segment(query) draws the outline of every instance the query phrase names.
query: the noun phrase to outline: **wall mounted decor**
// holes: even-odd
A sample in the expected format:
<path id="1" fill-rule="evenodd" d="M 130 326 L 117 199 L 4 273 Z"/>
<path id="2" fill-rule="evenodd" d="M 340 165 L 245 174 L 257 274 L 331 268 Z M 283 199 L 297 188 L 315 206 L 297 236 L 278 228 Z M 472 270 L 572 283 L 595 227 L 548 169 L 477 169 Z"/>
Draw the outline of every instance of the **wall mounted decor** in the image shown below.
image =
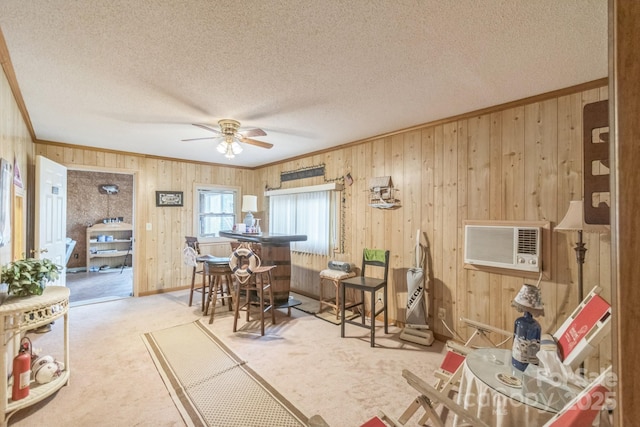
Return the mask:
<path id="1" fill-rule="evenodd" d="M 183 191 L 156 191 L 156 206 L 183 206 Z"/>
<path id="2" fill-rule="evenodd" d="M 394 209 L 400 207 L 400 201 L 395 198 L 395 192 L 397 191 L 393 186 L 392 180 L 390 176 L 385 176 L 383 177 L 375 177 L 370 179 L 369 184 L 369 189 L 370 195 L 369 206 L 381 209 Z"/>
<path id="3" fill-rule="evenodd" d="M 609 165 L 609 133 L 608 100 L 585 104 L 583 111 L 584 187 L 584 219 L 586 224 L 610 224 L 610 195 L 609 180 L 610 176 Z"/>

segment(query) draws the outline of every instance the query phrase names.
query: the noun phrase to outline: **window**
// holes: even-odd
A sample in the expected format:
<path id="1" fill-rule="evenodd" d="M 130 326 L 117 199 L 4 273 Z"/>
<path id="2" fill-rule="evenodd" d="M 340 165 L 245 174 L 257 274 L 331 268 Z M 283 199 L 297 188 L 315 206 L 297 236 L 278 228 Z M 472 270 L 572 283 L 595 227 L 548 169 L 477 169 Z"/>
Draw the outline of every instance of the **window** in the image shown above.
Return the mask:
<path id="1" fill-rule="evenodd" d="M 339 192 L 325 191 L 318 191 L 298 192 L 291 194 L 274 194 L 269 197 L 270 216 L 269 217 L 269 233 L 288 234 L 303 234 L 307 236 L 307 240 L 302 242 L 291 242 L 292 250 L 300 252 L 321 255 L 330 255 L 332 247 L 337 243 L 337 211 L 339 200 Z"/>
<path id="2" fill-rule="evenodd" d="M 195 232 L 199 240 L 205 240 L 218 237 L 221 230 L 231 230 L 236 221 L 236 217 L 239 189 L 234 187 L 225 187 L 209 185 L 197 185 L 194 193 L 194 214 L 195 212 L 194 224 Z"/>

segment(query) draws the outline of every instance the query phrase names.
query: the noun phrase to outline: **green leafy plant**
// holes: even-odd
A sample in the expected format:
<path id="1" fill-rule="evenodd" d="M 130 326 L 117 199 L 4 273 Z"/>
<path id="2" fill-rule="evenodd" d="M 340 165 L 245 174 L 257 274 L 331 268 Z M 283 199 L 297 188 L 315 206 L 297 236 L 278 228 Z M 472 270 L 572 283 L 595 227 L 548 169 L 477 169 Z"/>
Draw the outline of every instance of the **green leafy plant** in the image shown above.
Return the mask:
<path id="1" fill-rule="evenodd" d="M 8 294 L 12 296 L 20 296 L 41 295 L 47 282 L 52 281 L 57 279 L 61 270 L 60 266 L 47 259 L 24 258 L 24 259 L 17 260 L 3 266 L 1 271 L 0 282 L 8 285 Z"/>

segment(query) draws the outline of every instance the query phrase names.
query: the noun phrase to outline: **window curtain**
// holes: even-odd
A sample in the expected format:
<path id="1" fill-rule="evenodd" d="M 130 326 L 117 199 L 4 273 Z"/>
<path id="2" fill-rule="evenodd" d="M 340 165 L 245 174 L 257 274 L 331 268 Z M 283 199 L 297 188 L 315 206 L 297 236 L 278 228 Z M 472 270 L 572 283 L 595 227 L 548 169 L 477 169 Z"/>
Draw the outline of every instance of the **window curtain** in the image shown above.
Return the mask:
<path id="1" fill-rule="evenodd" d="M 322 255 L 329 255 L 330 217 L 330 195 L 329 191 L 314 192 L 285 195 L 270 196 L 270 233 L 301 234 L 307 235 L 307 240 L 302 242 L 292 242 L 292 249 L 299 252 Z"/>

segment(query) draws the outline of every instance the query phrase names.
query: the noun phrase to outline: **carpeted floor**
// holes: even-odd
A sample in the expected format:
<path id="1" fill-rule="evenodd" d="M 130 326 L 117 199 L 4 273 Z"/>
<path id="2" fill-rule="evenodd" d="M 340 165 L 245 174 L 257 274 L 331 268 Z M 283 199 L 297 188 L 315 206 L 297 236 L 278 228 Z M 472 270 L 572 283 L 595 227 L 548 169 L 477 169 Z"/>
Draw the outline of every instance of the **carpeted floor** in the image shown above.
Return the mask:
<path id="1" fill-rule="evenodd" d="M 442 342 L 427 348 L 399 340 L 400 329 L 390 325 L 388 336 L 378 327 L 375 348 L 370 348 L 367 330 L 347 324 L 346 338 L 340 338 L 340 329 L 300 310 L 291 310 L 291 317 L 287 317 L 286 310 L 277 310 L 276 325 L 267 324 L 264 336 L 260 336 L 258 322 L 240 320 L 238 333 L 232 332 L 233 314 L 225 309 L 217 309 L 214 323 L 210 326 L 197 305 L 188 308 L 188 290 L 72 307 L 69 313 L 70 329 L 70 383 L 51 397 L 19 412 L 10 419 L 9 425 L 17 427 L 46 426 L 50 427 L 75 426 L 154 426 L 169 427 L 185 425 L 152 361 L 141 335 L 198 320 L 266 381 L 306 416 L 321 415 L 331 427 L 358 427 L 382 410 L 392 416 L 399 416 L 415 397 L 415 392 L 402 377 L 402 369 L 410 369 L 430 383 L 434 382 L 433 372 L 445 355 Z M 44 334 L 28 334 L 39 354 L 50 354 L 57 358 L 62 356 L 63 322 L 56 321 L 51 332 Z M 413 418 L 407 425 L 416 425 Z"/>
<path id="2" fill-rule="evenodd" d="M 323 306 L 323 311 L 319 313 L 319 301 L 315 299 L 299 294 L 291 292 L 291 296 L 301 302 L 301 304 L 294 307 L 295 308 L 306 313 L 311 314 L 318 318 L 339 326 L 341 322 L 340 317 L 336 317 L 336 313 L 331 307 Z M 359 315 L 349 310 L 346 310 L 347 318 L 353 319 Z"/>

